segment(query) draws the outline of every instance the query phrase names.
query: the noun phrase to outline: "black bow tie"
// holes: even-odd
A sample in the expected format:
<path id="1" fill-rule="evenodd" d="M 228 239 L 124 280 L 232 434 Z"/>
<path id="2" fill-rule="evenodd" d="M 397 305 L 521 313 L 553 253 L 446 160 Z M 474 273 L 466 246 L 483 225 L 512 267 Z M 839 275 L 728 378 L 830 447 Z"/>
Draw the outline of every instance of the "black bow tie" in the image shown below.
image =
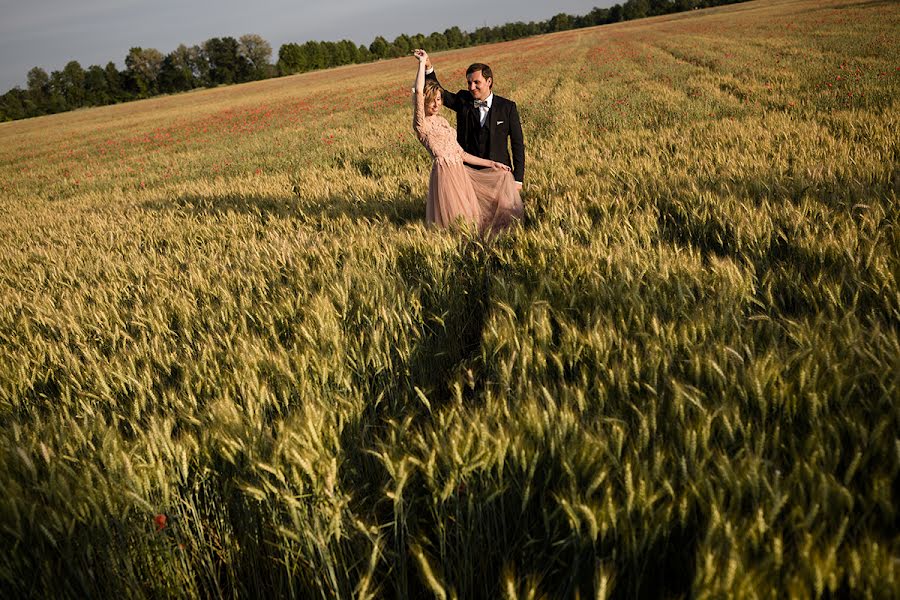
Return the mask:
<path id="1" fill-rule="evenodd" d="M 479 108 L 483 107 L 487 109 L 488 105 L 486 100 L 474 100 L 474 106 L 475 108 Z"/>

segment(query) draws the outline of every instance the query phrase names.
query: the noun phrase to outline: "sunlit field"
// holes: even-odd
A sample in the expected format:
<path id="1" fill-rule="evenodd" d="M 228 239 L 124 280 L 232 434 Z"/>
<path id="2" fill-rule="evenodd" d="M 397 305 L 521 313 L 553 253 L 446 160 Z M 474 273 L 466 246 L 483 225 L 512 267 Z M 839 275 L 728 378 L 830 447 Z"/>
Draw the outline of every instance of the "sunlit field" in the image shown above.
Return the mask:
<path id="1" fill-rule="evenodd" d="M 898 597 L 900 484 L 900 210 L 900 3 L 887 1 L 760 1 L 433 55 L 442 83 L 460 89 L 467 65 L 479 59 L 493 66 L 496 93 L 517 100 L 526 136 L 525 222 L 492 242 L 423 225 L 430 159 L 412 134 L 409 95 L 416 63 L 409 57 L 0 125 L 0 595 L 7 597 L 585 598 Z"/>

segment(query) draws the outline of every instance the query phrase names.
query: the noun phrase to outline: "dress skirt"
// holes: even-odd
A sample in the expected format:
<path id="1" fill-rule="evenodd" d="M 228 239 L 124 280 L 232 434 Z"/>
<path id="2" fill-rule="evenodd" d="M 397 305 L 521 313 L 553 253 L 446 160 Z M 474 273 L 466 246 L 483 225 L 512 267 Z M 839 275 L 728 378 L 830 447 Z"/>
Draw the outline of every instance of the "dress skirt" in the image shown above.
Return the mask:
<path id="1" fill-rule="evenodd" d="M 480 234 L 494 234 L 522 219 L 523 205 L 515 182 L 511 173 L 507 171 L 490 169 L 477 170 L 458 162 L 436 159 L 430 177 L 426 207 L 426 222 L 444 228 L 456 223 L 465 227 L 476 227 Z"/>

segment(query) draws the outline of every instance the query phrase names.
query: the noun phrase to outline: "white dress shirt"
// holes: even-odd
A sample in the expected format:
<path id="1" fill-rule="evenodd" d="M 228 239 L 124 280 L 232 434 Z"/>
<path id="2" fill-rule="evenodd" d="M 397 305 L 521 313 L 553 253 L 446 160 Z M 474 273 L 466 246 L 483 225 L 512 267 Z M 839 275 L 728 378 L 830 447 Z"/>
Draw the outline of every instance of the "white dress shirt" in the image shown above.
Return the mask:
<path id="1" fill-rule="evenodd" d="M 493 92 L 484 101 L 488 104 L 485 106 L 479 106 L 480 120 L 480 125 L 483 127 L 486 121 L 488 113 L 492 105 L 493 97 Z"/>

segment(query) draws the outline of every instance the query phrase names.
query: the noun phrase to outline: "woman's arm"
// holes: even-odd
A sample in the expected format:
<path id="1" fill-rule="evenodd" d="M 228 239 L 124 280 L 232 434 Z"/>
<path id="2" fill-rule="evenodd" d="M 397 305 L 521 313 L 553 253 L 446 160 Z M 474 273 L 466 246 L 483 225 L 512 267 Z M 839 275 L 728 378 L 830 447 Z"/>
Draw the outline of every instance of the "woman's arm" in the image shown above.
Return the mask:
<path id="1" fill-rule="evenodd" d="M 423 50 L 415 50 L 414 54 L 418 60 L 418 68 L 416 78 L 414 83 L 413 104 L 413 128 L 419 141 L 424 142 L 427 127 L 425 118 L 424 105 L 424 97 L 425 63 L 428 58 L 427 53 Z"/>
<path id="2" fill-rule="evenodd" d="M 414 90 L 418 95 L 424 93 L 424 88 L 426 64 L 429 59 L 427 52 L 421 49 L 416 49 L 413 53 L 418 60 L 418 68 L 414 86 Z"/>
<path id="3" fill-rule="evenodd" d="M 481 158 L 464 152 L 463 157 L 464 162 L 471 165 L 485 167 L 500 170 L 511 171 L 510 167 L 502 163 Z"/>

